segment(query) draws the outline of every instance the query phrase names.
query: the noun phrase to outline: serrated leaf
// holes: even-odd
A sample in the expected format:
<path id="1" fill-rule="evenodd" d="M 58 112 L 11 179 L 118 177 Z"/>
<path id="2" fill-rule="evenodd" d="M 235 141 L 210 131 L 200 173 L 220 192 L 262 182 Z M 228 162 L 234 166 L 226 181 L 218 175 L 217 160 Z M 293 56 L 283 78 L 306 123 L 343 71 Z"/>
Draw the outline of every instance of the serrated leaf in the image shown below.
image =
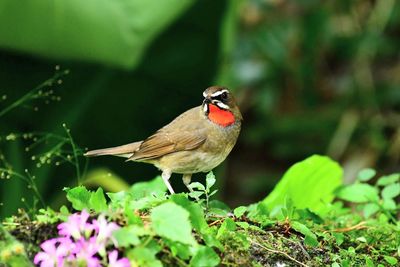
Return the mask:
<path id="1" fill-rule="evenodd" d="M 370 168 L 367 168 L 362 170 L 358 173 L 357 178 L 358 180 L 364 182 L 368 181 L 373 178 L 376 174 L 376 172 L 375 170 Z"/>
<path id="2" fill-rule="evenodd" d="M 208 191 L 213 185 L 214 185 L 216 181 L 215 176 L 213 173 L 214 172 L 209 172 L 206 177 L 206 187 Z"/>
<path id="3" fill-rule="evenodd" d="M 382 191 L 382 195 L 383 199 L 392 199 L 400 195 L 400 183 L 393 183 L 395 184 L 390 184 L 384 187 Z"/>
<path id="4" fill-rule="evenodd" d="M 379 197 L 377 188 L 374 187 L 368 184 L 358 183 L 360 184 L 353 184 L 346 186 L 343 187 L 338 190 L 337 191 L 337 197 L 351 202 L 360 203 L 374 201 L 378 201 Z"/>
<path id="5" fill-rule="evenodd" d="M 71 189 L 65 189 L 66 192 L 67 190 L 67 196 L 66 194 L 67 200 L 71 202 L 73 208 L 76 210 L 80 211 L 84 209 L 89 209 L 90 203 L 89 205 L 90 196 L 91 198 L 91 193 L 83 186 L 79 186 Z"/>
<path id="6" fill-rule="evenodd" d="M 186 244 L 195 245 L 196 242 L 192 235 L 192 226 L 189 220 L 190 213 L 180 206 L 172 202 L 168 202 L 156 207 L 152 210 L 151 215 L 152 226 L 154 230 L 159 236 L 167 238 L 173 241 L 177 241 Z"/>
<path id="7" fill-rule="evenodd" d="M 103 189 L 100 187 L 99 187 L 96 192 L 91 192 L 91 196 L 89 200 L 90 208 L 97 212 L 99 212 L 106 211 L 108 208 L 106 199 L 104 195 Z"/>
<path id="8" fill-rule="evenodd" d="M 190 262 L 190 266 L 193 267 L 211 267 L 218 266 L 220 262 L 220 259 L 216 253 L 212 248 L 204 246 L 201 246 L 193 257 Z"/>
<path id="9" fill-rule="evenodd" d="M 398 182 L 400 181 L 400 174 L 391 174 L 393 175 L 383 176 L 377 180 L 377 185 L 381 186 L 385 186 L 393 183 Z"/>
<path id="10" fill-rule="evenodd" d="M 308 208 L 315 212 L 323 212 L 325 210 L 326 203 L 330 203 L 334 198 L 334 191 L 342 182 L 343 169 L 338 164 L 329 158 L 324 156 L 314 155 L 301 162 L 294 165 L 285 173 L 283 177 L 273 190 L 261 203 L 270 211 L 275 207 L 284 205 L 285 198 L 287 197 L 293 200 L 297 208 Z"/>
<path id="11" fill-rule="evenodd" d="M 247 207 L 243 206 L 239 206 L 241 207 L 238 207 L 234 209 L 234 213 L 235 217 L 239 218 L 247 211 Z"/>

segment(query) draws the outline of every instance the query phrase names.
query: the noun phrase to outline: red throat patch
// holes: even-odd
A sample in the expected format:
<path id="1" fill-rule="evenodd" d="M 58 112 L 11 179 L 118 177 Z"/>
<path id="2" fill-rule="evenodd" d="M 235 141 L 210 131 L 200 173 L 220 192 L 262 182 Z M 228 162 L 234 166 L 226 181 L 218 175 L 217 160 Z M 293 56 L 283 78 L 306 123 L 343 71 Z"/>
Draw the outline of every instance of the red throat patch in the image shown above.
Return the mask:
<path id="1" fill-rule="evenodd" d="M 233 114 L 229 111 L 221 109 L 215 105 L 211 104 L 209 104 L 208 107 L 209 107 L 209 111 L 208 118 L 215 123 L 224 127 L 231 125 L 235 122 L 235 118 Z"/>

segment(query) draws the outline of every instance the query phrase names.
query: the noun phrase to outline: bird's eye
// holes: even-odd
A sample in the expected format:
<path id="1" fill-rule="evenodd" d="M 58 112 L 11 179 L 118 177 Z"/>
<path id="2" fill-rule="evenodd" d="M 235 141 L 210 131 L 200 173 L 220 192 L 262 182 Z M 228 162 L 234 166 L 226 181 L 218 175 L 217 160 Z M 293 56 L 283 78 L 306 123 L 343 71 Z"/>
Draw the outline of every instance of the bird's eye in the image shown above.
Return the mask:
<path id="1" fill-rule="evenodd" d="M 225 92 L 221 94 L 221 98 L 222 100 L 226 100 L 228 98 L 228 94 Z"/>

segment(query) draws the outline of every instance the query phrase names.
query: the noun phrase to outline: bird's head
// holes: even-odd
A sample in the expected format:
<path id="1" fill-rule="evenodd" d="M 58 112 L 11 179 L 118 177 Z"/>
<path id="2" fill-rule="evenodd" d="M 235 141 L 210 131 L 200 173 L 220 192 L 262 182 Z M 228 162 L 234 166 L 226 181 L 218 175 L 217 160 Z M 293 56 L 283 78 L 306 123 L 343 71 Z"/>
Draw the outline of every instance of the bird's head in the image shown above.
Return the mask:
<path id="1" fill-rule="evenodd" d="M 203 92 L 204 101 L 202 105 L 203 111 L 208 118 L 212 121 L 222 126 L 228 126 L 234 123 L 239 120 L 240 121 L 242 120 L 242 116 L 237 105 L 234 97 L 226 87 L 218 86 L 212 86 L 208 88 Z"/>

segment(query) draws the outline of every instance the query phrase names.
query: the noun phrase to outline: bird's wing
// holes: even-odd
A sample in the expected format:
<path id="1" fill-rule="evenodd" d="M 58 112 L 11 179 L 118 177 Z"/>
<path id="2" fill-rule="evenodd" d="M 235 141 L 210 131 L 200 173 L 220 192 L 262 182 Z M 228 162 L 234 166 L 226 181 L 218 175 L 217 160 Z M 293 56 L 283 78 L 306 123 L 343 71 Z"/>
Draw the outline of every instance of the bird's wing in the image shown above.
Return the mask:
<path id="1" fill-rule="evenodd" d="M 206 129 L 200 125 L 201 123 L 199 107 L 189 110 L 182 114 L 173 121 L 142 142 L 140 146 L 128 160 L 143 160 L 154 159 L 174 152 L 195 149 L 203 144 L 207 138 Z"/>

